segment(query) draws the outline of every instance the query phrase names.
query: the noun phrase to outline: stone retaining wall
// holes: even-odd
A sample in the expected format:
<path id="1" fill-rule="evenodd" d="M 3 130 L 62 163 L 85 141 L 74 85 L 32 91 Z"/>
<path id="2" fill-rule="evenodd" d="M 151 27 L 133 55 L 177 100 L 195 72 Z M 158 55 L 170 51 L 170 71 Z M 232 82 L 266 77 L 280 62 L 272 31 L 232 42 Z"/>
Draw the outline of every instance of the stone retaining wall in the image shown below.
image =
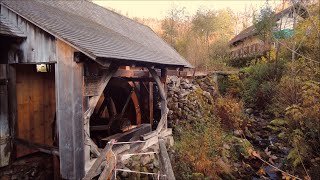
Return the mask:
<path id="1" fill-rule="evenodd" d="M 213 103 L 213 99 L 217 95 L 216 86 L 214 80 L 212 76 L 209 75 L 205 77 L 197 77 L 193 80 L 181 78 L 174 76 L 169 77 L 167 82 L 168 88 L 167 96 L 169 112 L 168 117 L 168 121 L 169 127 L 175 124 L 184 119 L 201 118 L 203 115 L 200 110 L 204 104 L 200 103 L 196 98 L 189 96 L 189 94 L 195 92 L 204 98 L 204 102 L 211 104 Z"/>

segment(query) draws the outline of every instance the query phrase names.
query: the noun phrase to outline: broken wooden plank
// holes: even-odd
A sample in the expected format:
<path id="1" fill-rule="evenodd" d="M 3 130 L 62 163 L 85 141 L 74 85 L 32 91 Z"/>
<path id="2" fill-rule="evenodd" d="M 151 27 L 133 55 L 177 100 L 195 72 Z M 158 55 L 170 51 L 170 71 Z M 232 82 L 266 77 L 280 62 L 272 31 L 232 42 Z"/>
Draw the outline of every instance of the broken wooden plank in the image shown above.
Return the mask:
<path id="1" fill-rule="evenodd" d="M 112 154 L 110 150 L 109 153 L 106 154 L 106 163 L 102 172 L 100 175 L 99 179 L 97 180 L 110 180 L 112 177 L 112 173 L 115 166 L 117 162 L 116 161 L 116 157 L 114 157 L 113 152 Z"/>
<path id="2" fill-rule="evenodd" d="M 161 131 L 160 134 L 161 137 L 164 137 L 172 135 L 172 128 L 168 128 L 166 129 Z"/>
<path id="3" fill-rule="evenodd" d="M 146 141 L 142 149 L 143 150 L 144 150 L 152 146 L 153 145 L 158 143 L 158 136 L 153 136 L 155 137 L 152 137 Z"/>
<path id="4" fill-rule="evenodd" d="M 124 144 L 122 145 L 115 145 L 113 149 L 112 147 L 112 151 L 116 154 L 119 154 L 125 151 L 130 149 L 130 145 L 128 144 Z"/>
<path id="5" fill-rule="evenodd" d="M 17 144 L 22 145 L 29 148 L 39 150 L 39 151 L 44 153 L 56 155 L 57 155 L 58 157 L 59 153 L 58 147 L 51 146 L 44 144 L 35 143 L 25 140 L 17 138 L 15 138 L 14 141 Z"/>
<path id="6" fill-rule="evenodd" d="M 110 180 L 112 177 L 113 169 L 114 165 L 112 165 L 114 160 L 109 162 L 108 162 L 104 168 L 104 169 L 101 174 L 99 178 L 97 179 L 100 180 Z"/>
<path id="7" fill-rule="evenodd" d="M 143 135 L 141 135 L 141 140 L 147 140 L 158 135 L 158 132 L 156 131 L 152 131 Z"/>
<path id="8" fill-rule="evenodd" d="M 107 144 L 103 150 L 100 155 L 96 160 L 85 176 L 83 179 L 86 180 L 90 180 L 94 177 L 96 176 L 96 172 L 101 165 L 101 164 L 106 157 L 107 153 L 112 149 L 112 145 L 111 143 L 107 143 Z"/>
<path id="9" fill-rule="evenodd" d="M 120 142 L 127 142 L 132 141 L 139 140 L 141 135 L 145 134 L 151 131 L 151 125 L 149 124 L 141 124 L 141 125 L 135 128 L 123 133 L 119 133 L 105 138 L 101 140 L 107 141 L 111 141 L 109 140 L 114 139 Z"/>
<path id="10" fill-rule="evenodd" d="M 159 138 L 159 142 L 160 152 L 159 154 L 161 165 L 166 176 L 166 179 L 169 180 L 175 180 L 175 178 L 172 167 L 170 159 L 165 145 L 165 141 L 163 139 Z"/>

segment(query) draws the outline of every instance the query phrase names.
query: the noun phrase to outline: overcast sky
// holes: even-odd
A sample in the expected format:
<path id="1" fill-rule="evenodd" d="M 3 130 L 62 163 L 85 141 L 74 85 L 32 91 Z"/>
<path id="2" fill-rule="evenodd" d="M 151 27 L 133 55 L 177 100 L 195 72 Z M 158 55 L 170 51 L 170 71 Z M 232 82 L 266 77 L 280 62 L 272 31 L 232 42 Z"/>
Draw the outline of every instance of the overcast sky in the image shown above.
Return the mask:
<path id="1" fill-rule="evenodd" d="M 191 16 L 196 13 L 197 9 L 201 8 L 219 10 L 219 9 L 228 8 L 235 12 L 239 12 L 244 11 L 245 8 L 256 7 L 257 9 L 262 6 L 266 2 L 263 0 L 236 0 L 238 1 L 230 0 L 216 0 L 198 1 L 194 0 L 184 1 L 162 1 L 164 0 L 150 1 L 145 0 L 143 1 L 138 1 L 130 0 L 132 1 L 118 0 L 93 0 L 93 2 L 105 7 L 109 8 L 114 9 L 122 14 L 130 17 L 149 18 L 154 18 L 161 19 L 165 17 L 169 9 L 174 6 L 186 7 L 187 14 Z M 269 0 L 270 4 L 276 4 L 280 2 L 280 0 Z"/>

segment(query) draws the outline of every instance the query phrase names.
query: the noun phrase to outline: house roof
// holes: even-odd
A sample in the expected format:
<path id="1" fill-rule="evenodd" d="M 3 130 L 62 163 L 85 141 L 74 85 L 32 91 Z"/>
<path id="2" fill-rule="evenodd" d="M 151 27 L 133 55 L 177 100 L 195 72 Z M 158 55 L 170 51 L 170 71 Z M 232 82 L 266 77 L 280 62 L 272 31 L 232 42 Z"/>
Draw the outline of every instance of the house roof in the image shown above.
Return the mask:
<path id="1" fill-rule="evenodd" d="M 51 34 L 66 41 L 79 50 L 93 59 L 111 59 L 119 61 L 124 60 L 132 62 L 143 62 L 176 66 L 193 67 L 170 46 L 154 33 L 150 28 L 95 4 L 87 1 L 73 1 L 57 0 L 53 1 L 35 0 L 0 0 L 2 5 L 8 8 L 27 20 Z"/>
<path id="2" fill-rule="evenodd" d="M 0 14 L 0 34 L 5 36 L 20 37 L 26 37 L 26 36 L 20 29 L 10 22 L 7 18 Z"/>
<path id="3" fill-rule="evenodd" d="M 300 16 L 304 18 L 307 18 L 308 15 L 306 11 L 304 6 L 303 6 L 298 3 L 294 5 L 287 8 L 282 11 L 275 14 L 275 18 L 277 21 L 281 18 L 287 14 L 292 11 L 293 7 L 300 10 L 299 13 Z M 240 33 L 230 40 L 229 43 L 231 45 L 248 37 L 256 35 L 257 33 L 255 29 L 254 25 L 253 25 L 249 27 L 240 32 Z M 299 7 L 300 5 L 300 9 Z"/>

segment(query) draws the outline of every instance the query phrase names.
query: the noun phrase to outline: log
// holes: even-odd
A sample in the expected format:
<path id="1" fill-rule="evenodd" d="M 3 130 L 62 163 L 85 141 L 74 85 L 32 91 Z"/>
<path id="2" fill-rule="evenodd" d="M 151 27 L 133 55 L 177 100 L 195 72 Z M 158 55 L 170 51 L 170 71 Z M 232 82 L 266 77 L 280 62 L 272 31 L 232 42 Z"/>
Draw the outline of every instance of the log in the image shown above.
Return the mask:
<path id="1" fill-rule="evenodd" d="M 159 138 L 159 143 L 160 151 L 159 155 L 161 164 L 163 169 L 164 174 L 165 172 L 166 178 L 168 180 L 175 180 L 175 178 L 171 164 L 170 158 L 169 158 L 165 144 L 165 142 L 164 140 Z"/>

